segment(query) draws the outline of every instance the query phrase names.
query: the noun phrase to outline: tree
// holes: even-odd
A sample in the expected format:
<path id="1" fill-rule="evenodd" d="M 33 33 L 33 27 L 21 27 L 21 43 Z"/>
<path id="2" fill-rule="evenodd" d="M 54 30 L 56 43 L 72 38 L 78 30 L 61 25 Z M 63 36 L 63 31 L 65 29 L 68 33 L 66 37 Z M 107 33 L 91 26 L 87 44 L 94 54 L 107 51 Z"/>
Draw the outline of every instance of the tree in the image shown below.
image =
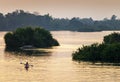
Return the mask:
<path id="1" fill-rule="evenodd" d="M 104 63 L 102 62 L 116 63 L 120 63 L 120 34 L 118 33 L 113 33 L 104 37 L 104 43 L 100 44 L 93 44 L 88 46 L 84 46 L 80 48 L 72 54 L 73 60 L 82 61 L 89 61 L 95 63 L 95 62 L 99 62 Z"/>
<path id="2" fill-rule="evenodd" d="M 120 43 L 120 33 L 117 33 L 115 32 L 106 36 L 104 36 L 104 43 L 106 44 L 119 43 Z"/>
<path id="3" fill-rule="evenodd" d="M 10 32 L 6 34 L 5 35 L 4 37 L 6 45 L 6 48 L 13 49 L 18 49 L 23 46 L 28 45 L 30 45 L 38 48 L 49 47 L 53 46 L 57 46 L 60 44 L 56 41 L 58 40 L 55 40 L 52 36 L 50 32 L 42 28 L 37 28 L 39 27 L 35 28 L 28 27 L 24 28 L 19 28 L 12 32 Z"/>
<path id="4" fill-rule="evenodd" d="M 112 15 L 111 20 L 114 20 L 112 21 L 116 20 L 117 16 L 116 15 Z"/>

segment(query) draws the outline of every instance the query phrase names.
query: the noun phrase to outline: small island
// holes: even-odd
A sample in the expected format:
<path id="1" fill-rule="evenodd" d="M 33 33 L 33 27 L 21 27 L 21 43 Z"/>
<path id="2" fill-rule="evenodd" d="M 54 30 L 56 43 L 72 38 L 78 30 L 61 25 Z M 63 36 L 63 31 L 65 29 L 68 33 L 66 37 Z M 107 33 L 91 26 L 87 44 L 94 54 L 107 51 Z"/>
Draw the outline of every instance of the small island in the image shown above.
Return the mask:
<path id="1" fill-rule="evenodd" d="M 51 33 L 48 31 L 42 28 L 38 27 L 34 28 L 36 27 L 33 28 L 31 27 L 27 27 L 21 28 L 23 27 L 19 28 L 18 28 L 14 31 L 6 33 L 4 37 L 6 46 L 6 50 L 13 51 L 22 50 L 20 49 L 29 48 L 45 48 L 55 46 L 59 46 L 59 44 L 57 40 L 53 38 Z"/>
<path id="2" fill-rule="evenodd" d="M 120 63 L 120 33 L 114 33 L 116 32 L 112 33 L 106 36 L 104 36 L 104 39 L 102 44 L 95 43 L 89 46 L 84 46 L 81 48 L 77 49 L 77 51 L 73 52 L 72 55 L 73 60 L 78 61 L 86 61 L 95 63 L 99 62 L 103 63 L 107 62 L 105 63 Z"/>

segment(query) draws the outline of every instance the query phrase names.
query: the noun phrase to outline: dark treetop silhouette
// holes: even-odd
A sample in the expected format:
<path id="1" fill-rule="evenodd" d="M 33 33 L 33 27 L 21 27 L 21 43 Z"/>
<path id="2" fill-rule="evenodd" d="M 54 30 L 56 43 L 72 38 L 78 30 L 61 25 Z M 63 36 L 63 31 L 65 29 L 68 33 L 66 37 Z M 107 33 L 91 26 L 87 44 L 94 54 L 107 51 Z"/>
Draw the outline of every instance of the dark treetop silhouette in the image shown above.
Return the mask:
<path id="1" fill-rule="evenodd" d="M 72 54 L 73 58 L 73 60 L 81 61 L 85 61 L 98 62 L 107 62 L 116 63 L 120 63 L 120 33 L 113 33 L 104 37 L 104 42 L 101 44 L 95 43 L 89 46 L 84 46 L 81 48 L 80 48 Z"/>
<path id="2" fill-rule="evenodd" d="M 24 28 L 19 28 L 14 31 L 6 33 L 4 37 L 6 45 L 6 48 L 10 50 L 17 50 L 21 48 L 22 46 L 22 48 L 27 45 L 28 47 L 28 45 L 33 47 L 40 48 L 55 46 L 58 46 L 59 44 L 52 36 L 50 32 L 42 28 L 37 28 L 39 27 L 35 28 L 28 27 Z"/>
<path id="3" fill-rule="evenodd" d="M 26 12 L 22 10 L 17 10 L 11 13 L 7 13 L 6 15 L 3 15 L 1 12 L 0 15 L 0 31 L 7 31 L 14 30 L 19 27 L 34 26 L 38 26 L 43 27 L 48 30 L 61 30 L 78 31 L 86 31 L 88 32 L 95 31 L 112 30 L 120 30 L 120 21 L 118 18 L 117 20 L 115 15 L 114 15 L 110 18 L 112 19 L 104 18 L 104 20 L 102 20 L 96 21 L 91 18 L 85 18 L 81 19 L 77 17 L 73 17 L 72 19 L 64 18 L 54 18 L 48 14 L 44 15 L 33 14 L 28 12 Z"/>

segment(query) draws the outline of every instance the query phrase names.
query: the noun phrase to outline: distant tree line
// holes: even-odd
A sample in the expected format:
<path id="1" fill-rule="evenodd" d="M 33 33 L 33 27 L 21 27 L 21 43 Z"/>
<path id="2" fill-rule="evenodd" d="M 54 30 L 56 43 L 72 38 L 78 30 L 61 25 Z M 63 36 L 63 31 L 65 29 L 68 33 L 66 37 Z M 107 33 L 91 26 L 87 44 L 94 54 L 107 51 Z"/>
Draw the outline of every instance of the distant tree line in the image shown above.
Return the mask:
<path id="1" fill-rule="evenodd" d="M 87 46 L 82 46 L 84 47 L 80 48 L 72 54 L 73 60 L 82 61 L 84 61 L 95 62 L 93 63 L 98 62 L 105 63 L 103 62 L 116 63 L 120 63 L 120 33 L 113 33 L 104 37 L 104 40 L 102 44 L 95 43 L 91 45 Z"/>
<path id="2" fill-rule="evenodd" d="M 73 19 L 63 18 L 54 18 L 48 14 L 44 15 L 39 15 L 35 13 L 34 14 L 27 12 L 26 12 L 22 10 L 17 10 L 11 13 L 7 13 L 6 15 L 3 15 L 1 12 L 0 15 L 0 31 L 5 31 L 14 30 L 19 27 L 34 26 L 38 26 L 43 27 L 48 30 L 62 30 L 79 31 L 95 31 L 112 30 L 120 30 L 120 19 L 115 19 L 118 17 L 114 15 L 110 18 L 112 19 L 104 18 L 104 20 L 96 21 L 91 18 L 85 18 L 81 19 L 77 17 L 71 18 Z"/>

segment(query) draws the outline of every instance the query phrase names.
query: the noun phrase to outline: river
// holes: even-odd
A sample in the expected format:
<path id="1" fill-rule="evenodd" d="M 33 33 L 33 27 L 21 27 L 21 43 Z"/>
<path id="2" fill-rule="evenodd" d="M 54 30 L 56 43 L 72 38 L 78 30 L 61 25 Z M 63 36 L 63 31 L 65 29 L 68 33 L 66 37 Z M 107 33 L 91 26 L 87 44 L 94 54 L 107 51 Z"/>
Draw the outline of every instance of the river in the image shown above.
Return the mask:
<path id="1" fill-rule="evenodd" d="M 76 51 L 75 50 L 83 45 L 89 45 L 96 42 L 101 43 L 103 39 L 103 35 L 104 36 L 111 33 L 113 31 L 94 32 L 80 32 L 62 31 L 52 31 L 53 37 L 57 39 L 60 44 L 60 46 L 47 49 L 39 49 L 50 53 L 43 53 L 42 56 L 21 56 L 17 54 L 13 53 L 9 53 L 4 51 L 5 46 L 3 37 L 6 32 L 0 32 L 0 82 L 120 82 L 120 67 L 118 66 L 97 65 L 93 65 L 89 63 L 83 62 L 77 63 L 79 62 L 72 61 L 72 52 Z M 34 67 L 30 67 L 30 68 L 27 72 L 24 68 L 24 65 L 20 64 L 20 62 L 25 62 L 28 61 Z"/>

